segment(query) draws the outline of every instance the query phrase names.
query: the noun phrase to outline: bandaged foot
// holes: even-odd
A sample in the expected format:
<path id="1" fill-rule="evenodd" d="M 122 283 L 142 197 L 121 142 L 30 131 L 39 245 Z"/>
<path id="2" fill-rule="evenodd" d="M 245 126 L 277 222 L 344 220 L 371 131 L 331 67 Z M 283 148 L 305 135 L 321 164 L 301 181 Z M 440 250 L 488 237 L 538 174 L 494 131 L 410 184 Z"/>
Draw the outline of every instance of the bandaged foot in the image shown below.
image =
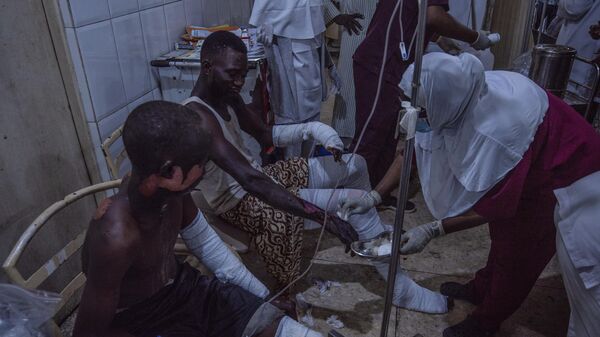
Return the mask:
<path id="1" fill-rule="evenodd" d="M 284 316 L 281 320 L 278 327 L 275 337 L 322 337 L 324 336 L 320 333 L 312 330 L 304 326 L 287 316 Z"/>
<path id="2" fill-rule="evenodd" d="M 439 314 L 445 313 L 449 311 L 449 305 L 447 297 L 420 286 L 402 271 L 397 272 L 395 283 L 394 292 L 392 303 L 396 306 L 407 309 L 426 313 Z M 376 268 L 381 275 L 387 280 L 388 268 L 388 263 L 376 263 Z"/>

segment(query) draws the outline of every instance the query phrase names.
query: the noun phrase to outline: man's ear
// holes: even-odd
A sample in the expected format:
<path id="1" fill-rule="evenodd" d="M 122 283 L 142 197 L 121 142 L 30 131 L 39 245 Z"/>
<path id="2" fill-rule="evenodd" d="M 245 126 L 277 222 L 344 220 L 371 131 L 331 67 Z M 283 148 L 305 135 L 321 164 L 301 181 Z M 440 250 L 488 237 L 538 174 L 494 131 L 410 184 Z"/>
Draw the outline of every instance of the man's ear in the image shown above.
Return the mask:
<path id="1" fill-rule="evenodd" d="M 210 72 L 212 68 L 212 65 L 210 61 L 206 60 L 205 60 L 201 62 L 201 70 L 203 74 L 208 75 Z"/>

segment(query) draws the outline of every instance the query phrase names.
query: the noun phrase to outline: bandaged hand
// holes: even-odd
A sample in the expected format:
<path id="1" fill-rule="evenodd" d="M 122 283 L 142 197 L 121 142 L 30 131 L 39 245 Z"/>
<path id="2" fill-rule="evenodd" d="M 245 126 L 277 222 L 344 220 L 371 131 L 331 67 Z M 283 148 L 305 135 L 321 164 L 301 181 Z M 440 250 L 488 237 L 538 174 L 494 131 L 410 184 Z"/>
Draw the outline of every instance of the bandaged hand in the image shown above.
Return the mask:
<path id="1" fill-rule="evenodd" d="M 310 122 L 306 123 L 285 125 L 275 125 L 272 132 L 273 144 L 278 147 L 285 147 L 291 145 L 300 143 L 307 140 L 313 139 L 324 146 L 328 150 L 333 152 L 338 151 L 343 151 L 343 143 L 336 131 L 326 124 L 319 122 Z"/>
<path id="2" fill-rule="evenodd" d="M 432 239 L 445 234 L 441 220 L 435 220 L 437 221 L 430 222 L 411 229 L 402 235 L 400 253 L 403 254 L 412 254 L 421 252 L 429 242 Z"/>
<path id="3" fill-rule="evenodd" d="M 273 28 L 270 24 L 265 24 L 258 27 L 257 34 L 257 42 L 261 43 L 266 47 L 268 47 L 272 45 L 273 41 Z"/>
<path id="4" fill-rule="evenodd" d="M 365 194 L 359 198 L 340 198 L 339 203 L 339 209 L 338 214 L 343 220 L 348 221 L 349 217 L 355 214 L 361 214 L 365 213 L 382 202 L 382 198 L 378 192 L 374 190 L 370 192 Z"/>
<path id="5" fill-rule="evenodd" d="M 500 41 L 500 35 L 496 33 L 491 33 L 488 31 L 479 30 L 481 31 L 478 31 L 478 37 L 476 41 L 471 44 L 471 48 L 472 47 L 477 50 L 484 50 L 496 44 Z"/>

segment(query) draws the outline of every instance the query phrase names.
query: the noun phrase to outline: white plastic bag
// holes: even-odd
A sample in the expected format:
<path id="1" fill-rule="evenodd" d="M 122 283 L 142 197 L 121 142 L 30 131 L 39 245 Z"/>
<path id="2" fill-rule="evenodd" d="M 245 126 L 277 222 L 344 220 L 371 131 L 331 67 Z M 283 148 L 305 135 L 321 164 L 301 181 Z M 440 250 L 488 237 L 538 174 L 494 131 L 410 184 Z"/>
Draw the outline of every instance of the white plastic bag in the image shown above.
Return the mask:
<path id="1" fill-rule="evenodd" d="M 58 294 L 41 291 L 33 291 L 24 289 L 15 285 L 7 284 L 0 284 L 0 337 L 43 337 L 49 335 L 45 328 L 45 323 L 53 317 L 57 306 L 61 299 Z"/>
<path id="2" fill-rule="evenodd" d="M 529 72 L 532 60 L 532 56 L 531 51 L 528 51 L 516 57 L 513 61 L 510 70 L 521 74 L 527 77 L 529 77 Z"/>

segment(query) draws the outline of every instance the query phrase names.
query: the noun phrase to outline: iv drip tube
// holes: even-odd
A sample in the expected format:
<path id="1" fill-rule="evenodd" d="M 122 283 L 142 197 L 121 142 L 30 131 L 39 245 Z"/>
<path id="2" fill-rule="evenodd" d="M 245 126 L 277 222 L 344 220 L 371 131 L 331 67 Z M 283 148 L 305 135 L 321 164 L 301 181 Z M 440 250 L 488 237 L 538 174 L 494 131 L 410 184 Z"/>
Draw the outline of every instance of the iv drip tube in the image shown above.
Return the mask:
<path id="1" fill-rule="evenodd" d="M 405 205 L 408 198 L 408 188 L 414 148 L 414 138 L 410 137 L 405 140 L 404 154 L 404 158 L 397 201 L 392 247 L 392 252 L 390 260 L 383 316 L 380 337 L 387 337 L 392 306 L 392 302 L 400 251 L 401 235 L 404 222 Z M 425 37 L 427 0 L 418 0 L 419 8 L 415 53 L 414 70 L 412 83 L 411 104 L 415 108 L 417 105 L 418 92 L 420 88 L 420 78 Z M 415 130 L 407 130 L 409 134 Z"/>

